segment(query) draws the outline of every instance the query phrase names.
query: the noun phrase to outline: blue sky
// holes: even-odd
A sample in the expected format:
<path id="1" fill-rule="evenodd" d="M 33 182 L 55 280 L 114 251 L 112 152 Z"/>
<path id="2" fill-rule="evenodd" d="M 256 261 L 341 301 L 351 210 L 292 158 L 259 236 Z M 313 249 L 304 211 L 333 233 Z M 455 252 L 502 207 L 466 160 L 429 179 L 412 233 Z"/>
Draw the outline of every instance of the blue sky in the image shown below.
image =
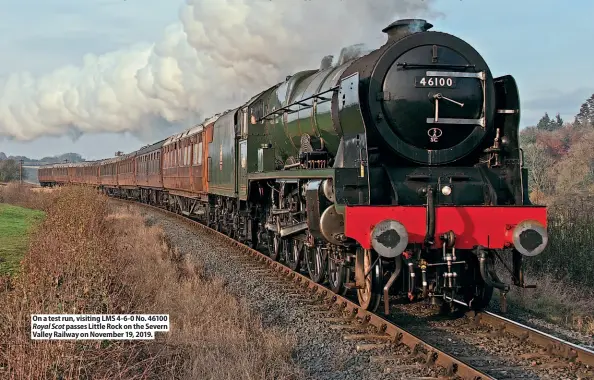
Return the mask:
<path id="1" fill-rule="evenodd" d="M 592 72 L 594 24 L 591 19 L 594 14 L 594 1 L 588 0 L 554 1 L 550 0 L 436 0 L 434 10 L 442 12 L 444 17 L 427 20 L 434 24 L 434 29 L 457 35 L 471 44 L 484 56 L 494 75 L 512 74 L 518 82 L 522 104 L 522 126 L 534 125 L 546 110 L 553 115 L 558 111 L 567 120 L 573 119 L 583 101 L 594 92 Z M 137 43 L 150 43 L 158 40 L 166 26 L 177 21 L 180 2 L 169 0 L 46 0 L 0 0 L 0 23 L 2 60 L 0 60 L 0 78 L 13 72 L 25 70 L 38 76 L 66 65 L 79 65 L 86 53 L 100 54 L 124 48 Z M 116 150 L 133 151 L 145 143 L 130 134 L 87 134 L 74 141 L 68 136 L 37 139 L 26 143 L 0 139 L 0 150 L 10 155 L 23 155 L 34 157 L 70 152 L 81 153 L 86 159 L 96 159 L 111 156 Z M 325 0 L 329 8 L 340 5 L 340 0 Z"/>

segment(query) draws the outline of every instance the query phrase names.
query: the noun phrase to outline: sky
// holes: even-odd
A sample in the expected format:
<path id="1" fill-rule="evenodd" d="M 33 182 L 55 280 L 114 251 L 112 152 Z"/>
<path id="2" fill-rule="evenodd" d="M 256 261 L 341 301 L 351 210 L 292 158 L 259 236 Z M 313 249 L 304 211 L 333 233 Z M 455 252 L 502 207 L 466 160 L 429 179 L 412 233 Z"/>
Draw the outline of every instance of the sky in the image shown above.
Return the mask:
<path id="1" fill-rule="evenodd" d="M 453 34 L 465 40 L 477 49 L 489 65 L 494 76 L 512 74 L 518 83 L 522 105 L 521 127 L 534 125 L 546 111 L 552 116 L 558 112 L 567 121 L 573 120 L 582 102 L 594 92 L 594 82 L 591 75 L 594 56 L 590 37 L 594 35 L 594 1 L 587 0 L 436 0 L 430 6 L 434 14 L 426 19 L 434 25 L 433 29 Z M 0 32 L 3 37 L 0 41 L 0 81 L 14 73 L 26 71 L 35 76 L 42 76 L 64 67 L 81 66 L 89 54 L 96 56 L 111 52 L 149 45 L 161 40 L 167 25 L 179 23 L 182 1 L 168 0 L 46 0 L 0 0 Z M 59 137 L 42 136 L 28 141 L 0 137 L 0 150 L 8 155 L 22 155 L 34 158 L 70 152 L 79 153 L 89 160 L 110 157 L 117 151 L 130 152 L 165 135 L 184 128 L 178 126 L 162 129 L 157 137 L 152 133 L 80 133 L 67 130 Z M 341 6 L 341 0 L 323 0 L 328 11 Z M 376 25 L 380 31 L 386 25 Z M 221 0 L 200 0 L 205 2 Z M 427 0 L 408 0 L 422 2 Z"/>

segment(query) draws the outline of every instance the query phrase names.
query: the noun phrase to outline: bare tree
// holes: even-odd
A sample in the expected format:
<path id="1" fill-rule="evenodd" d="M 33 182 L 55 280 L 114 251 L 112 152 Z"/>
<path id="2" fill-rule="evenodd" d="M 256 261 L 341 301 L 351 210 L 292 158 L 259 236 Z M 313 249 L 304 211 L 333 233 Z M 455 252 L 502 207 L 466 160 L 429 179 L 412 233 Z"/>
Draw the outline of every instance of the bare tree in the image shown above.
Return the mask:
<path id="1" fill-rule="evenodd" d="M 14 160 L 10 159 L 8 160 L 0 160 L 0 182 L 7 182 L 17 180 L 19 180 L 20 171 L 19 162 Z M 26 179 L 26 173 L 27 172 L 23 171 L 23 179 Z"/>
<path id="2" fill-rule="evenodd" d="M 529 173 L 529 189 L 531 193 L 538 194 L 539 198 L 543 195 L 551 195 L 554 191 L 554 187 L 555 181 L 553 173 L 554 173 L 555 160 L 549 153 L 547 147 L 539 143 L 535 143 L 533 144 L 529 144 L 523 148 L 524 152 L 524 164 Z M 541 201 L 544 199 L 535 199 L 536 203 Z"/>

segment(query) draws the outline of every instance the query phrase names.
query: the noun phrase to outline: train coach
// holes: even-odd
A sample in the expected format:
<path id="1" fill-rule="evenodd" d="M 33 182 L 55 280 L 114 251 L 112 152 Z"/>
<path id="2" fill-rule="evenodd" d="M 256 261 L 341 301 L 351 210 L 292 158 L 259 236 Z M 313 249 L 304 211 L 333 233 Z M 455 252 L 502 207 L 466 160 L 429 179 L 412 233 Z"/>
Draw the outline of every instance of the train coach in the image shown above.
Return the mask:
<path id="1" fill-rule="evenodd" d="M 504 296 L 512 285 L 524 287 L 523 260 L 540 254 L 548 244 L 546 208 L 529 203 L 526 174 L 518 141 L 520 113 L 518 88 L 511 74 L 494 78 L 488 65 L 474 47 L 454 35 L 433 31 L 426 20 L 410 19 L 396 21 L 383 29 L 388 38 L 384 45 L 369 53 L 352 56 L 345 51 L 334 66 L 325 58 L 319 68 L 295 73 L 234 109 L 228 110 L 194 127 L 131 154 L 97 162 L 99 185 L 107 193 L 149 202 L 192 217 L 283 262 L 296 271 L 306 270 L 314 281 L 327 284 L 336 293 L 356 292 L 361 307 L 375 311 L 383 298 L 388 313 L 390 296 L 402 295 L 412 301 L 429 300 L 450 305 L 456 297 L 477 310 L 488 304 L 496 287 Z M 58 166 L 41 174 L 44 184 L 62 183 L 70 179 Z M 510 283 L 504 283 L 495 272 L 495 260 L 511 258 Z"/>
<path id="2" fill-rule="evenodd" d="M 43 187 L 48 186 L 52 186 L 56 185 L 63 184 L 73 183 L 74 175 L 74 168 L 77 164 L 61 163 L 57 164 L 45 165 L 39 168 L 38 173 L 38 180 Z M 69 167 L 71 169 L 69 172 Z"/>

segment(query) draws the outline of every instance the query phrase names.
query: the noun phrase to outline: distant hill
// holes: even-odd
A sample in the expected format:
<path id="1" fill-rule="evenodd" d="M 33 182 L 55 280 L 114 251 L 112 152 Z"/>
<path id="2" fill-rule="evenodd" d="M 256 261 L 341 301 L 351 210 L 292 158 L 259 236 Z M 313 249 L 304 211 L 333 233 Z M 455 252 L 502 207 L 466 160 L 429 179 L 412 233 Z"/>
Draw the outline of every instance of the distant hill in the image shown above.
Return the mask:
<path id="1" fill-rule="evenodd" d="M 25 156 L 6 156 L 6 154 L 0 151 L 0 160 L 4 160 L 9 159 L 17 161 L 23 160 L 23 165 L 30 166 L 37 166 L 49 164 L 69 162 L 80 162 L 84 161 L 83 157 L 79 154 L 75 153 L 67 153 L 56 156 L 48 157 L 44 157 L 40 159 L 31 159 Z"/>

